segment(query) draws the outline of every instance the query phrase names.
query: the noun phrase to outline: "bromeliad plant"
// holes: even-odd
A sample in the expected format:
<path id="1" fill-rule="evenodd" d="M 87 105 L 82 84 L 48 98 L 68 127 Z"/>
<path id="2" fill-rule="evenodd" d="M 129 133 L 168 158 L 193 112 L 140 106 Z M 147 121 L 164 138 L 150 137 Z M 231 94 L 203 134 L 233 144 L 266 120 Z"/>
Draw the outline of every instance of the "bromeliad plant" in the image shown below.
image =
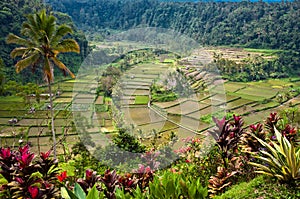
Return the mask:
<path id="1" fill-rule="evenodd" d="M 286 136 L 285 136 L 274 127 L 274 132 L 276 137 L 277 143 L 275 140 L 268 143 L 257 137 L 253 135 L 260 143 L 267 150 L 260 150 L 261 155 L 255 154 L 252 156 L 263 163 L 250 162 L 251 165 L 257 167 L 256 173 L 259 173 L 274 177 L 283 182 L 288 183 L 295 185 L 299 183 L 300 177 L 300 148 L 296 149 L 294 143 L 289 141 Z"/>

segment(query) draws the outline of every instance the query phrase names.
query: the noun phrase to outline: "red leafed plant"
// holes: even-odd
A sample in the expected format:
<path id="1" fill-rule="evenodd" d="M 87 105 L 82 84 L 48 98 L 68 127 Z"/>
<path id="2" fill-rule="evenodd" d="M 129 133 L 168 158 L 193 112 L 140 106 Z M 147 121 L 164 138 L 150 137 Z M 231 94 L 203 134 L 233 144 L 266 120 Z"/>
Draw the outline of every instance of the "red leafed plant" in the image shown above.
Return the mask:
<path id="1" fill-rule="evenodd" d="M 50 157 L 50 151 L 41 154 L 39 159 L 34 161 L 35 157 L 34 153 L 31 153 L 28 144 L 16 150 L 12 150 L 9 148 L 0 148 L 0 158 L 1 172 L 2 176 L 7 180 L 7 184 L 2 185 L 1 189 L 2 195 L 6 198 L 28 198 L 37 199 L 44 198 L 44 196 L 51 198 L 59 198 L 59 190 L 56 185 L 57 181 L 56 177 L 58 173 L 57 162 Z"/>
<path id="2" fill-rule="evenodd" d="M 259 150 L 262 146 L 252 135 L 254 135 L 259 138 L 263 140 L 265 140 L 267 136 L 266 130 L 265 132 L 261 123 L 256 123 L 258 124 L 253 124 L 249 126 L 249 131 L 245 131 L 247 132 L 243 135 L 241 142 L 243 149 L 243 151 L 250 155 L 250 152 L 258 152 Z"/>
<path id="3" fill-rule="evenodd" d="M 110 170 L 107 170 L 104 175 L 100 180 L 104 185 L 105 185 L 106 189 L 104 189 L 104 193 L 107 198 L 110 199 L 114 199 L 116 198 L 115 194 L 116 188 L 117 188 L 119 184 L 119 180 L 120 176 L 117 174 L 115 170 L 111 172 Z"/>
<path id="4" fill-rule="evenodd" d="M 97 175 L 97 172 L 90 169 L 87 169 L 86 172 L 85 178 L 81 178 L 77 179 L 77 182 L 82 188 L 86 194 L 88 193 L 88 189 L 93 188 L 96 183 L 100 181 L 101 177 L 100 175 Z M 101 190 L 101 186 L 97 185 L 96 184 L 96 188 L 99 190 Z"/>
<path id="5" fill-rule="evenodd" d="M 61 182 L 65 181 L 65 180 L 67 177 L 67 171 L 63 171 L 62 173 L 57 176 L 58 180 Z"/>
<path id="6" fill-rule="evenodd" d="M 238 144 L 240 141 L 244 132 L 243 123 L 244 125 L 244 123 L 241 117 L 233 115 L 233 121 L 226 120 L 225 116 L 223 119 L 219 120 L 217 118 L 213 117 L 213 121 L 215 122 L 216 126 L 217 127 L 212 130 L 208 132 L 213 136 L 216 141 L 217 146 L 219 147 L 224 166 L 226 168 L 228 167 L 227 162 L 232 158 L 233 158 L 238 149 Z"/>

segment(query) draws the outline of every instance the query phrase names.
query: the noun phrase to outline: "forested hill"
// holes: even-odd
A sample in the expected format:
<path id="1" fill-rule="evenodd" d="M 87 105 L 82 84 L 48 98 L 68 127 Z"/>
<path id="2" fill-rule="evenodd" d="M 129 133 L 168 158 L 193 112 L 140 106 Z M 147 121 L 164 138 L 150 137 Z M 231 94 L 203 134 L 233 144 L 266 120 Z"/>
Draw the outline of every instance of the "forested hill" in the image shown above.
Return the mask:
<path id="1" fill-rule="evenodd" d="M 239 2 L 200 2 L 196 3 L 188 2 L 163 2 L 155 0 L 91 0 L 87 1 L 83 0 L 48 0 L 55 9 L 69 14 L 78 26 L 88 32 L 116 30 L 124 30 L 133 28 L 146 26 L 168 28 L 177 30 L 194 38 L 203 44 L 212 45 L 230 45 L 234 44 L 248 47 L 286 49 L 300 51 L 300 1 L 298 0 L 292 2 L 278 3 L 254 2 L 245 1 Z"/>
<path id="2" fill-rule="evenodd" d="M 20 73 L 22 74 L 16 74 L 14 64 L 16 60 L 12 60 L 9 54 L 15 46 L 6 44 L 6 38 L 9 33 L 13 33 L 20 36 L 20 31 L 22 24 L 26 19 L 25 15 L 34 13 L 40 10 L 45 7 L 42 0 L 19 0 L 15 1 L 7 0 L 0 0 L 0 29 L 1 27 L 0 36 L 0 82 L 1 86 L 4 82 L 11 80 L 22 82 L 37 82 L 38 79 L 42 83 L 44 78 L 40 78 L 38 71 L 33 75 L 30 70 L 25 70 Z M 79 44 L 81 48 L 81 54 L 64 54 L 61 58 L 66 65 L 69 66 L 72 71 L 76 72 L 80 65 L 82 61 L 88 53 L 88 43 L 83 33 L 77 30 L 71 19 L 67 14 L 57 12 L 54 14 L 57 18 L 59 23 L 65 23 L 69 25 L 73 28 L 74 32 L 75 33 L 71 36 L 76 39 Z M 61 74 L 61 72 L 55 70 L 55 74 L 57 75 Z M 48 5 L 46 10 L 52 10 Z"/>

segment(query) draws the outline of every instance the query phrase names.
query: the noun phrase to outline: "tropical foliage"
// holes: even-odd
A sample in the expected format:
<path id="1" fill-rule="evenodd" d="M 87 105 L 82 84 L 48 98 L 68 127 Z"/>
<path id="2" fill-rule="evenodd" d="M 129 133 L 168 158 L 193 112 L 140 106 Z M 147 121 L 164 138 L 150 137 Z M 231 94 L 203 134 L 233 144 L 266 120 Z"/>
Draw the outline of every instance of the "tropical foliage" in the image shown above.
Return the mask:
<path id="1" fill-rule="evenodd" d="M 1 192 L 1 198 L 31 198 L 33 199 L 42 198 L 46 196 L 53 198 L 57 198 L 59 194 L 57 186 L 57 176 L 59 171 L 58 166 L 58 162 L 54 160 L 50 157 L 50 151 L 45 153 L 41 153 L 39 159 L 35 161 L 35 154 L 29 151 L 29 145 L 24 145 L 26 146 L 21 147 L 16 151 L 9 148 L 0 148 L 0 155 L 1 173 L 4 179 L 5 183 L 2 183 Z"/>
<path id="2" fill-rule="evenodd" d="M 294 143 L 289 141 L 287 137 L 283 135 L 275 128 L 274 131 L 275 131 L 276 141 L 272 141 L 268 143 L 261 139 L 253 135 L 265 149 L 260 151 L 261 155 L 254 155 L 253 157 L 261 161 L 260 163 L 250 162 L 251 166 L 252 165 L 258 168 L 255 172 L 275 177 L 281 181 L 288 183 L 299 183 L 300 175 L 300 148 L 295 146 L 294 147 Z"/>
<path id="3" fill-rule="evenodd" d="M 21 57 L 21 59 L 15 64 L 17 73 L 30 66 L 33 71 L 37 70 L 37 68 L 42 67 L 44 78 L 48 85 L 50 99 L 51 117 L 51 126 L 53 138 L 54 157 L 56 158 L 56 139 L 54 127 L 54 117 L 51 84 L 54 78 L 53 72 L 54 70 L 53 65 L 57 66 L 65 75 L 69 74 L 74 78 L 75 76 L 57 57 L 59 53 L 70 52 L 75 52 L 79 53 L 80 51 L 78 43 L 72 39 L 64 39 L 65 36 L 72 33 L 72 29 L 66 25 L 57 26 L 56 19 L 53 15 L 47 15 L 46 11 L 45 9 L 36 14 L 27 15 L 27 21 L 23 23 L 21 31 L 23 38 L 11 33 L 7 37 L 7 43 L 12 43 L 20 46 L 11 51 L 11 58 Z"/>
<path id="4" fill-rule="evenodd" d="M 0 20 L 2 30 L 0 34 L 0 49 L 1 47 L 0 56 L 4 65 L 2 69 L 1 69 L 5 78 L 4 84 L 5 83 L 10 80 L 17 81 L 21 83 L 35 82 L 39 84 L 44 81 L 40 78 L 41 72 L 37 70 L 35 74 L 31 74 L 31 70 L 23 70 L 20 76 L 16 74 L 13 66 L 15 62 L 11 59 L 9 55 L 12 50 L 17 46 L 13 45 L 7 45 L 5 39 L 9 33 L 18 34 L 20 33 L 22 27 L 22 23 L 26 21 L 26 16 L 33 13 L 37 12 L 43 8 L 47 9 L 48 11 L 52 9 L 49 6 L 44 4 L 43 1 L 39 0 L 31 1 L 33 0 L 21 0 L 17 1 L 3 0 L 0 4 L 1 9 Z M 72 71 L 76 73 L 81 63 L 85 58 L 89 52 L 88 43 L 83 33 L 76 29 L 73 22 L 72 23 L 71 17 L 63 13 L 55 12 L 53 14 L 58 20 L 55 22 L 58 24 L 68 24 L 74 31 L 74 35 L 68 35 L 68 38 L 72 38 L 76 40 L 80 46 L 81 50 L 80 54 L 74 53 L 68 53 L 59 55 L 59 59 L 68 66 L 72 66 Z M 61 73 L 54 71 L 54 73 L 57 78 L 61 78 Z"/>
<path id="5" fill-rule="evenodd" d="M 299 145 L 292 139 L 288 139 L 286 127 L 278 130 L 274 128 L 273 132 L 270 132 L 269 125 L 277 123 L 281 123 L 283 119 L 275 113 L 271 113 L 263 124 L 250 125 L 249 129 L 243 127 L 243 119 L 239 116 L 233 116 L 232 121 L 224 119 L 220 120 L 214 118 L 217 128 L 212 132 L 217 141 L 214 147 L 205 149 L 200 138 L 194 138 L 182 140 L 187 144 L 177 152 L 179 158 L 166 169 L 157 169 L 163 161 L 154 150 L 148 151 L 141 156 L 145 165 L 139 164 L 137 169 L 133 169 L 131 173 L 124 173 L 109 169 L 103 165 L 98 165 L 99 161 L 89 158 L 90 152 L 74 148 L 72 158 L 65 163 L 57 161 L 50 157 L 51 152 L 41 153 L 39 160 L 30 150 L 28 145 L 23 146 L 16 150 L 8 148 L 1 148 L 0 153 L 2 196 L 16 198 L 23 197 L 37 199 L 50 196 L 54 198 L 107 198 L 111 199 L 118 198 L 199 198 L 216 197 L 222 193 L 226 196 L 228 190 L 233 185 L 237 186 L 254 178 L 249 184 L 249 189 L 258 184 L 264 183 L 260 178 L 255 178 L 259 173 L 273 178 L 265 178 L 265 182 L 270 184 L 276 184 L 280 187 L 287 187 L 283 183 L 294 189 L 299 185 Z M 300 194 L 285 188 L 286 194 Z M 83 168 L 93 167 L 97 170 Z M 254 194 L 246 192 L 249 196 Z M 274 177 L 279 180 L 274 182 Z M 263 190 L 260 194 L 266 194 Z M 256 193 L 256 197 L 262 196 Z M 81 160 L 77 157 L 81 155 Z M 130 162 L 134 160 L 126 159 Z"/>
<path id="6" fill-rule="evenodd" d="M 262 122 L 246 126 L 242 117 L 231 112 L 221 119 L 213 117 L 212 121 L 216 124 L 205 135 L 214 142 L 203 141 L 203 136 L 181 139 L 172 131 L 166 139 L 170 139 L 169 145 L 161 145 L 156 139 L 163 136 L 154 130 L 152 140 L 142 136 L 142 129 L 138 132 L 141 136 L 137 140 L 133 135 L 133 126 L 126 128 L 121 114 L 116 110 L 113 123 L 117 130 L 111 138 L 113 143 L 103 148 L 97 146 L 92 140 L 92 136 L 88 134 L 67 153 L 68 143 L 64 137 L 64 155 L 56 158 L 56 147 L 51 83 L 56 75 L 53 69 L 55 65 L 66 75 L 76 76 L 65 65 L 71 66 L 73 62 L 79 63 L 87 54 L 87 42 L 76 42 L 70 35 L 75 28 L 72 23 L 64 24 L 65 20 L 70 22 L 70 15 L 59 13 L 46 14 L 52 9 L 47 8 L 35 14 L 28 14 L 41 8 L 41 1 L 20 0 L 12 2 L 5 0 L 1 2 L 0 22 L 4 28 L 2 38 L 9 33 L 6 42 L 17 45 L 5 46 L 0 55 L 0 95 L 20 95 L 26 100 L 31 95 L 39 96 L 41 92 L 39 85 L 30 83 L 24 86 L 19 81 L 8 81 L 11 71 L 6 69 L 13 64 L 6 57 L 11 50 L 11 57 L 16 58 L 16 70 L 24 75 L 23 81 L 33 80 L 24 69 L 29 68 L 36 70 L 35 76 L 43 75 L 48 87 L 50 99 L 52 137 L 54 144 L 48 152 L 37 155 L 30 151 L 30 141 L 24 145 L 22 139 L 18 147 L 5 147 L 0 147 L 0 198 L 24 198 L 28 199 L 59 198 L 71 199 L 130 198 L 152 199 L 157 198 L 242 198 L 300 198 L 299 183 L 300 171 L 299 124 L 298 108 L 292 108 L 279 113 L 272 113 Z M 80 26 L 90 31 L 93 26 L 99 33 L 88 32 L 89 36 L 101 40 L 112 32 L 137 27 L 150 26 L 170 28 L 189 35 L 203 44 L 214 45 L 229 45 L 265 48 L 277 48 L 282 50 L 267 50 L 271 58 L 264 59 L 265 54 L 248 58 L 239 63 L 215 55 L 214 63 L 227 79 L 242 81 L 257 80 L 272 77 L 292 76 L 299 72 L 299 51 L 298 16 L 299 1 L 276 3 L 252 2 L 212 2 L 182 3 L 151 0 L 123 1 L 108 1 L 102 0 L 88 1 L 54 0 L 50 2 L 57 9 L 68 12 Z M 113 87 L 126 69 L 143 61 L 148 62 L 161 51 L 143 49 L 123 55 L 112 63 L 106 65 L 107 69 L 99 76 L 99 70 L 95 69 L 99 86 L 96 92 L 101 102 L 96 109 L 104 115 L 109 113 L 112 108 L 119 109 L 121 105 L 107 106 L 106 101 L 111 99 Z M 153 84 L 151 90 L 157 101 L 173 100 L 179 97 L 186 97 L 192 93 L 189 89 L 185 94 L 182 87 L 188 87 L 177 73 L 168 73 L 162 80 Z M 289 99 L 289 93 L 277 93 L 275 100 L 281 103 Z M 146 104 L 148 98 L 135 98 L 135 104 Z M 174 151 L 172 147 L 177 141 L 181 141 L 182 147 Z M 121 98 L 120 90 L 116 89 L 114 98 Z M 143 138 L 152 143 L 147 146 L 141 143 Z M 19 128 L 23 131 L 22 126 L 17 123 L 9 126 Z M 95 151 L 92 155 L 87 147 L 94 147 Z M 21 25 L 24 20 L 23 13 L 27 14 L 27 20 Z M 206 121 L 212 114 L 208 114 L 206 118 L 199 118 Z M 21 29 L 22 37 L 15 35 Z M 160 63 L 168 62 L 162 56 Z M 72 53 L 65 56 L 60 55 L 65 52 Z M 292 86 L 288 86 L 290 90 L 297 91 Z M 73 57 L 73 52 L 82 54 Z M 5 45 L 0 39 L 0 47 Z M 108 58 L 115 58 L 115 53 Z M 57 115 L 64 113 L 60 110 Z M 131 153 L 137 156 L 126 155 Z"/>

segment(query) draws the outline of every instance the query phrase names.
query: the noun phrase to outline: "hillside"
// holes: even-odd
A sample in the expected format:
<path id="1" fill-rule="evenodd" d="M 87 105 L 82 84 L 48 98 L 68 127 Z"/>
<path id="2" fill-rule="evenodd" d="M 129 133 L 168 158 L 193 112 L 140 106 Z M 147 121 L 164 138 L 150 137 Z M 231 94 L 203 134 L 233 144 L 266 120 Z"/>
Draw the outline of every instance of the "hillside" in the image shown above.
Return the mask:
<path id="1" fill-rule="evenodd" d="M 300 192 L 300 33 L 300 1 L 273 3 L 245 1 L 241 2 L 225 2 L 184 0 L 53 0 L 30 0 L 1 0 L 0 8 L 0 198 L 52 199 L 154 199 L 257 198 L 300 198 Z M 64 79 L 61 75 L 70 75 L 73 79 Z"/>
<path id="2" fill-rule="evenodd" d="M 188 2 L 162 2 L 154 0 L 137 0 L 133 1 L 127 0 L 118 1 L 114 0 L 97 0 L 89 1 L 55 0 L 53 1 L 48 1 L 53 7 L 56 10 L 68 13 L 80 29 L 84 30 L 87 34 L 91 33 L 100 32 L 104 34 L 109 34 L 116 30 L 126 30 L 138 27 L 145 27 L 145 26 L 166 28 L 175 30 L 188 35 L 204 45 L 239 45 L 247 47 L 262 48 L 270 48 L 294 50 L 299 51 L 300 47 L 299 23 L 300 19 L 300 1 L 280 3 L 252 2 L 245 1 L 241 2 L 200 2 L 196 3 Z"/>

